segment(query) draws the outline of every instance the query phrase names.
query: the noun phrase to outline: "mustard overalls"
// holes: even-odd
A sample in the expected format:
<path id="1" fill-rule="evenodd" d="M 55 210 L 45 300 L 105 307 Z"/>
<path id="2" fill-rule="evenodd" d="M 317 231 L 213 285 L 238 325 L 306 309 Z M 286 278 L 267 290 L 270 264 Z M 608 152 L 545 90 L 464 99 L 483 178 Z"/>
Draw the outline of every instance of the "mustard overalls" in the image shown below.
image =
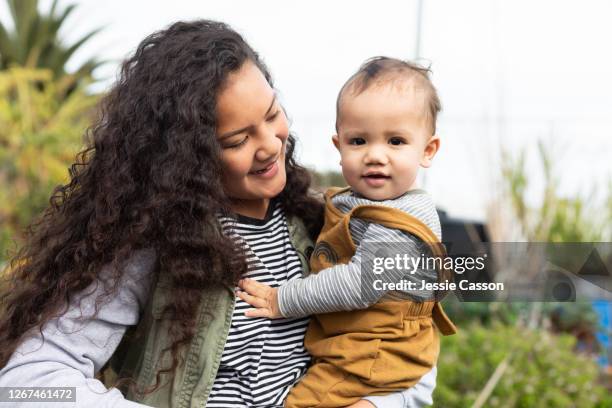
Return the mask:
<path id="1" fill-rule="evenodd" d="M 419 382 L 420 378 L 432 369 L 436 363 L 439 352 L 439 335 L 434 327 L 434 323 L 444 335 L 454 334 L 456 329 L 438 302 L 430 301 L 418 303 L 406 300 L 382 300 L 366 309 L 320 314 L 312 316 L 304 341 L 305 347 L 312 356 L 314 362 L 305 375 L 291 390 L 285 402 L 287 408 L 315 407 L 322 408 L 345 407 L 368 395 L 381 395 L 409 388 Z M 332 197 L 348 190 L 335 188 L 327 191 L 325 197 L 326 206 L 324 226 L 317 240 L 317 245 L 310 261 L 311 271 L 315 273 L 334 265 L 330 260 L 340 264 L 349 262 L 356 251 L 349 229 L 350 217 L 358 217 L 367 221 L 410 233 L 429 244 L 433 254 L 439 257 L 444 255 L 437 237 L 428 227 L 416 218 L 398 209 L 374 205 L 358 205 L 345 214 L 332 204 Z M 323 251 L 316 250 L 323 247 Z"/>

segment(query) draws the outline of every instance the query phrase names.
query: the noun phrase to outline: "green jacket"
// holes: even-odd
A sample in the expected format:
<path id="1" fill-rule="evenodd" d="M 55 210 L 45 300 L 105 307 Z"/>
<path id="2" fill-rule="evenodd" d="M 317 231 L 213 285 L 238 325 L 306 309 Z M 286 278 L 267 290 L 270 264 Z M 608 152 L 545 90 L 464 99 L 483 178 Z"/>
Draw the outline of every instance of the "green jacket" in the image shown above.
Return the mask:
<path id="1" fill-rule="evenodd" d="M 205 406 L 216 376 L 232 320 L 235 298 L 233 288 L 219 285 L 204 291 L 199 308 L 198 319 L 195 336 L 183 353 L 184 363 L 177 368 L 175 378 L 170 383 L 168 374 L 160 374 L 160 387 L 152 393 L 144 396 L 135 394 L 125 389 L 122 390 L 129 400 L 156 407 L 181 408 L 201 408 Z M 131 374 L 140 387 L 153 385 L 155 382 L 156 364 L 160 359 L 163 349 L 172 345 L 168 333 L 169 321 L 161 314 L 169 295 L 163 284 L 164 277 L 161 276 L 155 286 L 138 324 L 127 332 L 110 361 L 109 366 L 104 372 L 105 385 L 110 388 L 118 372 L 120 377 Z M 305 275 L 309 273 L 308 256 L 314 247 L 302 221 L 295 217 L 288 217 L 287 222 L 291 241 L 299 256 Z M 170 352 L 165 352 L 162 367 L 170 367 L 171 361 Z"/>

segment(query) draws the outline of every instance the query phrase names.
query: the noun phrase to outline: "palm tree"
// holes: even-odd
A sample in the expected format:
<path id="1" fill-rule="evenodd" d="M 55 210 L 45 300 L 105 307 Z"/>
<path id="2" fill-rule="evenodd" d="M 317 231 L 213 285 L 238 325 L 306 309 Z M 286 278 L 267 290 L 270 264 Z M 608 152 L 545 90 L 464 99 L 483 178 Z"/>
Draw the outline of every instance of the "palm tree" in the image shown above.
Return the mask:
<path id="1" fill-rule="evenodd" d="M 0 21 L 0 70 L 6 70 L 12 65 L 17 65 L 29 68 L 43 68 L 51 70 L 54 78 L 64 83 L 67 94 L 71 93 L 79 82 L 92 79 L 92 71 L 104 62 L 93 58 L 83 63 L 74 73 L 68 73 L 65 68 L 67 62 L 75 52 L 85 43 L 101 30 L 100 28 L 91 31 L 73 44 L 65 44 L 59 37 L 60 28 L 68 16 L 72 13 L 76 6 L 70 4 L 62 11 L 58 12 L 57 7 L 58 0 L 54 0 L 48 14 L 40 14 L 38 8 L 38 0 L 5 0 L 10 10 L 14 27 L 10 32 Z"/>

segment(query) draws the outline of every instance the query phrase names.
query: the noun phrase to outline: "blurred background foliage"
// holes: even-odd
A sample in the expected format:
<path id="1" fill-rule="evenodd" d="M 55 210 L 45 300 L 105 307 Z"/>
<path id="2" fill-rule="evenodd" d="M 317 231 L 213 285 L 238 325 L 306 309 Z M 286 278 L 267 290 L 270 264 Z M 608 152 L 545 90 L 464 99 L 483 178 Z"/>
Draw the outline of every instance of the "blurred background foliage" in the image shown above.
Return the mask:
<path id="1" fill-rule="evenodd" d="M 58 10 L 58 0 L 52 2 L 49 10 L 43 13 L 39 11 L 38 0 L 5 0 L 11 15 L 12 27 L 7 27 L 0 22 L 0 70 L 5 70 L 13 66 L 19 66 L 27 68 L 43 68 L 50 71 L 54 80 L 58 82 L 56 90 L 64 93 L 56 93 L 57 97 L 62 99 L 66 97 L 83 82 L 90 83 L 93 71 L 104 62 L 93 57 L 78 66 L 69 73 L 66 66 L 71 57 L 87 43 L 101 28 L 94 29 L 73 43 L 67 45 L 60 37 L 60 30 L 76 7 L 70 4 L 62 10 Z M 41 82 L 40 87 L 45 83 Z"/>
<path id="2" fill-rule="evenodd" d="M 597 382 L 599 371 L 597 364 L 589 357 L 574 353 L 576 340 L 573 336 L 565 334 L 554 335 L 544 329 L 528 329 L 519 325 L 508 325 L 498 322 L 487 325 L 472 322 L 463 325 L 457 334 L 443 339 L 438 365 L 438 383 L 434 396 L 435 405 L 442 407 L 469 407 L 474 405 L 484 386 L 498 367 L 504 362 L 502 376 L 483 406 L 492 407 L 597 407 L 612 406 L 612 398 L 607 390 Z"/>
<path id="3" fill-rule="evenodd" d="M 513 219 L 518 222 L 522 239 L 531 242 L 596 242 L 611 241 L 612 235 L 612 180 L 608 184 L 607 191 L 599 192 L 604 195 L 603 206 L 596 196 L 597 191 L 593 189 L 586 195 L 576 194 L 571 196 L 563 195 L 559 192 L 560 174 L 557 163 L 561 161 L 554 153 L 554 145 L 541 139 L 537 142 L 537 158 L 541 166 L 541 171 L 544 177 L 544 183 L 539 202 L 535 205 L 529 206 L 526 196 L 529 185 L 529 174 L 535 170 L 526 166 L 528 149 L 524 148 L 514 155 L 507 150 L 502 150 L 502 198 L 510 207 Z M 585 180 L 584 187 L 591 188 L 590 180 Z"/>
<path id="4" fill-rule="evenodd" d="M 67 182 L 69 167 L 82 144 L 82 138 L 93 117 L 94 108 L 100 96 L 89 93 L 86 89 L 93 81 L 92 71 L 103 63 L 94 57 L 69 72 L 66 66 L 72 56 L 100 30 L 95 29 L 73 43 L 68 44 L 60 38 L 60 30 L 76 6 L 69 5 L 59 11 L 57 0 L 50 3 L 49 10 L 41 11 L 37 0 L 4 0 L 10 12 L 11 26 L 0 23 L 0 266 L 7 258 L 7 250 L 19 244 L 25 228 L 31 221 L 48 203 L 51 192 L 56 185 Z"/>
<path id="5" fill-rule="evenodd" d="M 0 260 L 5 257 L 12 238 L 20 240 L 22 233 L 31 220 L 47 206 L 51 192 L 55 186 L 68 180 L 68 168 L 82 145 L 82 138 L 85 130 L 91 121 L 93 109 L 99 96 L 87 94 L 84 90 L 85 81 L 64 98 L 65 83 L 55 80 L 50 70 L 28 68 L 13 66 L 7 70 L 0 71 L 0 248 L 2 256 Z"/>
<path id="6" fill-rule="evenodd" d="M 337 171 L 333 171 L 319 172 L 313 169 L 309 169 L 312 175 L 312 180 L 313 188 L 324 192 L 326 188 L 333 186 L 345 186 L 347 185 L 341 172 Z"/>

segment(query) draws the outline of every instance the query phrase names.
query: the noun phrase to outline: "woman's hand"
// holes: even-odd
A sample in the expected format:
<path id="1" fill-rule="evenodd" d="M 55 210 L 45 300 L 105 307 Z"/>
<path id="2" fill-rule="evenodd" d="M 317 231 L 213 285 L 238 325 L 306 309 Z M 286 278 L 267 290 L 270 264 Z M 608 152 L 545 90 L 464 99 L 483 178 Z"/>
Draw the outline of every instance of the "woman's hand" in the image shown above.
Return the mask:
<path id="1" fill-rule="evenodd" d="M 283 318 L 280 312 L 278 304 L 278 289 L 249 278 L 245 278 L 240 280 L 238 284 L 243 291 L 237 290 L 236 295 L 246 302 L 257 309 L 250 309 L 245 312 L 245 316 L 250 317 L 264 317 L 272 319 Z"/>

